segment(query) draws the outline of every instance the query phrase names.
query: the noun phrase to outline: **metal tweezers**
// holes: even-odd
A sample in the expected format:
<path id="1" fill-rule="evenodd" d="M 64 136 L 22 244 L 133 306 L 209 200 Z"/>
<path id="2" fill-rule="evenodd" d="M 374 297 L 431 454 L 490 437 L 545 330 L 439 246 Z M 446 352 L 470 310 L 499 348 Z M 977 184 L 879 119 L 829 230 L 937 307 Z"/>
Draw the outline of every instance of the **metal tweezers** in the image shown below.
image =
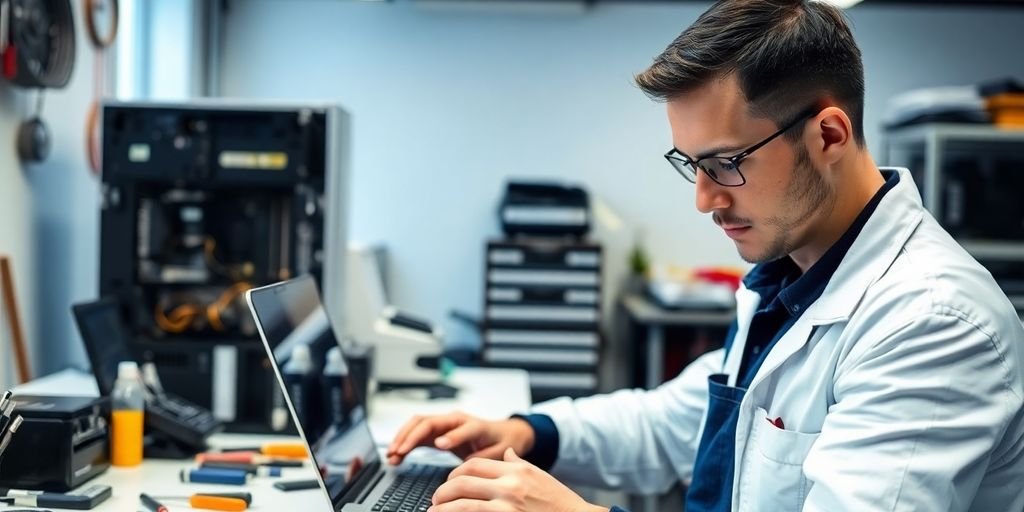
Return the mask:
<path id="1" fill-rule="evenodd" d="M 19 415 L 12 418 L 15 404 L 11 399 L 13 395 L 11 391 L 5 391 L 0 399 L 0 456 L 2 456 L 23 421 L 23 417 Z"/>

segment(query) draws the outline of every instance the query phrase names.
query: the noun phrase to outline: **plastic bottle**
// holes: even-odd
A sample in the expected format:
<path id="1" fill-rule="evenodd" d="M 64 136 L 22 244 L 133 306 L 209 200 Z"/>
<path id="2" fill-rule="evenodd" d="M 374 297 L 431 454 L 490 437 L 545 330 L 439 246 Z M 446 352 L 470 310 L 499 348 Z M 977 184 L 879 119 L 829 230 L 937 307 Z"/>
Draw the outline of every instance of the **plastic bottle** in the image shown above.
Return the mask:
<path id="1" fill-rule="evenodd" d="M 348 371 L 346 367 L 339 347 L 333 347 L 327 351 L 326 363 L 323 372 L 323 386 L 325 401 L 325 411 L 330 425 L 341 428 L 348 423 L 349 405 L 350 399 L 346 395 L 345 382 Z"/>
<path id="2" fill-rule="evenodd" d="M 122 361 L 118 367 L 118 374 L 112 394 L 112 429 L 111 462 L 114 466 L 129 467 L 141 464 L 143 457 L 143 442 L 145 395 L 137 363 L 130 361 Z"/>
<path id="3" fill-rule="evenodd" d="M 274 386 L 272 393 L 271 427 L 274 432 L 281 432 L 288 428 L 290 421 L 290 415 L 286 405 L 284 395 L 280 387 Z"/>

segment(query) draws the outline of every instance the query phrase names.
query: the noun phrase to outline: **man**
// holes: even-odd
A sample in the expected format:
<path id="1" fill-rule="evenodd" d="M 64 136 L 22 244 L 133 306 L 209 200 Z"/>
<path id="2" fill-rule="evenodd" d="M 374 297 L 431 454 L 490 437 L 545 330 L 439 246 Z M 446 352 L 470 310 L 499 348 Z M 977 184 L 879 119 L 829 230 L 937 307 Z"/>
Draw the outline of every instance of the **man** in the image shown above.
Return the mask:
<path id="1" fill-rule="evenodd" d="M 678 480 L 689 481 L 686 510 L 1024 511 L 1024 334 L 1016 313 L 989 274 L 948 236 L 922 207 L 916 186 L 907 170 L 879 170 L 866 149 L 863 133 L 863 72 L 860 53 L 840 10 L 821 3 L 790 0 L 726 0 L 716 3 L 674 41 L 636 81 L 649 96 L 665 100 L 675 146 L 666 156 L 678 172 L 696 186 L 696 206 L 726 232 L 744 259 L 755 264 L 737 294 L 737 320 L 723 349 L 704 355 L 673 380 L 652 391 L 631 390 L 578 400 L 561 399 L 537 405 L 529 415 L 491 423 L 459 414 L 412 419 L 390 446 L 390 461 L 397 464 L 415 446 L 432 445 L 468 459 L 435 494 L 433 511 L 567 511 L 608 510 L 587 503 L 558 481 L 661 493 Z"/>

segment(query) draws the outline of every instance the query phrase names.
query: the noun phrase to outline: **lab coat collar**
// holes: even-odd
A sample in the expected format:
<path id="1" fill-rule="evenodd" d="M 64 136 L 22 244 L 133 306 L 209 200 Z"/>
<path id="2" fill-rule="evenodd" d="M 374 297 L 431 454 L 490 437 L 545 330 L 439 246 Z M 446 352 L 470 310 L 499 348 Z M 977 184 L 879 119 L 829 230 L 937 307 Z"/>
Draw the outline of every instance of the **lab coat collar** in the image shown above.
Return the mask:
<path id="1" fill-rule="evenodd" d="M 822 294 L 802 315 L 801 323 L 808 320 L 814 325 L 825 325 L 847 320 L 871 283 L 880 278 L 893 262 L 908 239 L 923 217 L 923 208 L 921 199 L 909 170 L 902 168 L 880 168 L 881 171 L 899 172 L 899 181 L 890 191 L 886 193 L 835 271 Z M 760 296 L 743 285 L 737 292 L 738 318 L 749 321 L 744 312 L 756 311 Z"/>
<path id="2" fill-rule="evenodd" d="M 882 199 L 836 270 L 819 299 L 804 313 L 813 325 L 825 325 L 848 320 L 871 284 L 879 279 L 892 264 L 924 216 L 922 201 L 909 170 L 904 168 L 880 168 L 881 171 L 893 171 L 899 173 L 899 181 Z"/>
<path id="3" fill-rule="evenodd" d="M 881 170 L 899 172 L 899 182 L 886 193 L 835 271 L 821 295 L 803 314 L 769 353 L 751 384 L 752 388 L 806 342 L 814 327 L 832 324 L 848 320 L 866 292 L 869 285 L 879 279 L 891 265 L 924 215 L 921 199 L 909 171 L 902 168 L 882 168 Z M 742 284 L 736 293 L 737 307 L 737 327 L 734 339 L 741 343 L 730 350 L 724 363 L 724 372 L 730 375 L 729 385 L 736 385 L 736 378 L 753 314 L 759 306 L 762 297 Z"/>

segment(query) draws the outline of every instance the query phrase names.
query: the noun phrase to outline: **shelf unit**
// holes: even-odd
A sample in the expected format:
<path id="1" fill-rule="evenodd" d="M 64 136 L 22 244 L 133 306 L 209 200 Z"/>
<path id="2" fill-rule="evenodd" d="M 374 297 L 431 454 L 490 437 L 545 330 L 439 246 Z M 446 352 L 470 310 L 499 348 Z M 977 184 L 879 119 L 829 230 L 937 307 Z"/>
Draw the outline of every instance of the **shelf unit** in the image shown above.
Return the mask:
<path id="1" fill-rule="evenodd" d="M 1024 189 L 1024 130 L 1010 130 L 987 125 L 928 124 L 887 131 L 883 147 L 882 158 L 887 164 L 909 168 L 921 194 L 924 205 L 947 231 L 973 256 L 989 269 L 1019 311 L 1024 310 L 1024 201 L 1019 200 L 1020 190 Z"/>
<path id="2" fill-rule="evenodd" d="M 483 362 L 489 366 L 527 369 L 530 375 L 531 391 L 535 402 L 559 396 L 579 397 L 594 394 L 598 389 L 601 337 L 600 330 L 602 295 L 601 283 L 602 253 L 600 245 L 568 238 L 516 239 L 489 241 L 486 248 L 486 269 L 484 296 Z"/>

